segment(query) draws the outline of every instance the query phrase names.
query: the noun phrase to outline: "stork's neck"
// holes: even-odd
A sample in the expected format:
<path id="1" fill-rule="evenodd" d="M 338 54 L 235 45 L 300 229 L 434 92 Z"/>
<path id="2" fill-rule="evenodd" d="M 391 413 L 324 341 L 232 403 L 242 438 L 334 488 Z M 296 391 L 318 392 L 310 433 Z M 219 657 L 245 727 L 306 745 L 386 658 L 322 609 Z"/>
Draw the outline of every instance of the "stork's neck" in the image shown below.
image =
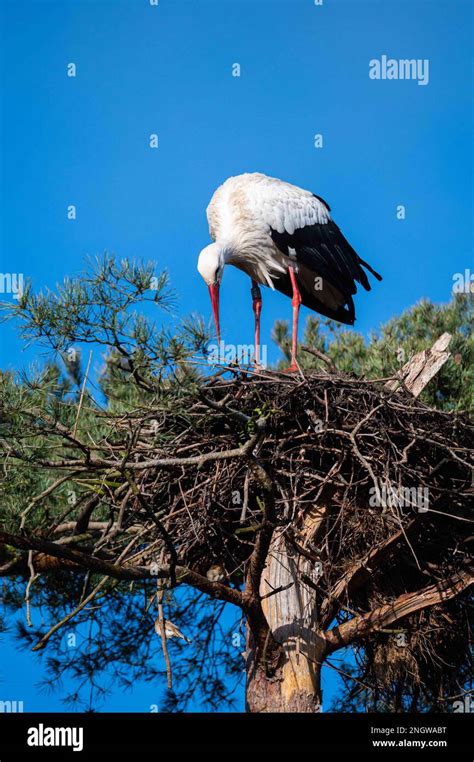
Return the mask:
<path id="1" fill-rule="evenodd" d="M 274 289 L 272 278 L 287 272 L 286 258 L 276 249 L 270 236 L 262 231 L 250 228 L 244 229 L 237 239 L 232 240 L 228 239 L 225 244 L 226 253 L 225 258 L 226 263 L 230 263 L 246 273 L 251 279 Z"/>
<path id="2" fill-rule="evenodd" d="M 219 247 L 220 255 L 223 259 L 226 264 L 232 263 L 238 255 L 238 248 L 235 242 L 228 239 L 223 240 L 219 239 L 215 241 Z"/>

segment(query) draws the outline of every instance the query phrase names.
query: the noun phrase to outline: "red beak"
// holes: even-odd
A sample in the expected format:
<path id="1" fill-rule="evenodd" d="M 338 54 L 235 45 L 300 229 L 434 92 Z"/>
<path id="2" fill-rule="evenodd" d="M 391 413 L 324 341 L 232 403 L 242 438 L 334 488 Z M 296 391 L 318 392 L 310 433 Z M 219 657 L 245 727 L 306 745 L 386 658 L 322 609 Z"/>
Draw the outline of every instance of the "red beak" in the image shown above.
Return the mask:
<path id="1" fill-rule="evenodd" d="M 216 330 L 218 343 L 220 344 L 220 334 L 219 311 L 219 283 L 209 286 L 209 290 L 212 306 L 213 314 Z"/>

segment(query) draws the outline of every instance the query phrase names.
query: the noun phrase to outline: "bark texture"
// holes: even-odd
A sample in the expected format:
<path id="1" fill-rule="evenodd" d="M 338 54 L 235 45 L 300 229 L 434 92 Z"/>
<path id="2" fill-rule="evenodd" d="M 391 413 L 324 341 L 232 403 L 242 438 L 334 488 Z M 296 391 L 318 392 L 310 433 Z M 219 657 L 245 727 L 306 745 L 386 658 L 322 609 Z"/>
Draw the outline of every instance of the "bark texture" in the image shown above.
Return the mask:
<path id="1" fill-rule="evenodd" d="M 272 673 L 263 659 L 256 666 L 255 651 L 251 646 L 248 663 L 247 710 L 251 712 L 276 712 L 313 713 L 321 710 L 320 662 L 324 651 L 324 642 L 317 632 L 315 597 L 319 571 L 318 564 L 297 554 L 284 535 L 279 535 L 273 540 L 261 582 L 262 607 L 273 637 L 281 646 L 280 662 Z M 301 579 L 307 579 L 309 584 L 301 583 Z"/>

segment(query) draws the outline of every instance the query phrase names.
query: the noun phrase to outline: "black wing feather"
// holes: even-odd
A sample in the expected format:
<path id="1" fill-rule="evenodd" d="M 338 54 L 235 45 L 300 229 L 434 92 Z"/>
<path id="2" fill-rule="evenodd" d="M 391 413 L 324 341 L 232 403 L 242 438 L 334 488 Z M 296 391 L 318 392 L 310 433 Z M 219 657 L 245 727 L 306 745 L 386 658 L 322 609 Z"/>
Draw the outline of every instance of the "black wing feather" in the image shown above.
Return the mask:
<path id="1" fill-rule="evenodd" d="M 355 315 L 354 304 L 351 295 L 346 299 L 344 304 L 332 307 L 325 303 L 317 294 L 314 289 L 314 273 L 306 268 L 304 265 L 299 264 L 297 278 L 303 305 L 327 317 L 342 323 L 350 325 L 354 325 Z M 272 278 L 274 287 L 282 293 L 291 298 L 293 293 L 291 281 L 289 275 L 285 273 Z M 341 302 L 345 299 L 341 295 Z"/>
<path id="2" fill-rule="evenodd" d="M 360 258 L 333 221 L 329 221 L 325 224 L 316 223 L 297 230 L 292 234 L 271 229 L 271 236 L 278 249 L 285 255 L 296 261 L 298 272 L 298 279 L 304 304 L 322 314 L 347 324 L 353 324 L 355 317 L 352 296 L 357 292 L 356 283 L 360 283 L 367 291 L 371 289 L 364 267 L 380 281 L 382 277 Z M 292 295 L 291 282 L 289 276 L 284 275 L 274 280 L 275 287 L 287 295 Z M 323 279 L 323 292 L 315 293 L 314 283 L 317 276 Z"/>

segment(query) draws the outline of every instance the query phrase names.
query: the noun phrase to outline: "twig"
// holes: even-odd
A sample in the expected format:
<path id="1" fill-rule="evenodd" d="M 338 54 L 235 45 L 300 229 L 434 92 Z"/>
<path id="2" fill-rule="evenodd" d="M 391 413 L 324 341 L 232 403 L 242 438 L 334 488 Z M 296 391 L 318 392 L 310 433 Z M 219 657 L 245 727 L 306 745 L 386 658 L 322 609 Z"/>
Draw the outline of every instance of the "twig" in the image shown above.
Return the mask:
<path id="1" fill-rule="evenodd" d="M 313 348 L 306 345 L 300 345 L 300 349 L 316 357 L 321 360 L 329 367 L 331 371 L 336 372 L 338 371 L 333 361 L 325 354 L 321 351 L 313 347 Z"/>
<path id="2" fill-rule="evenodd" d="M 26 616 L 27 624 L 30 628 L 33 626 L 31 619 L 30 604 L 30 591 L 32 586 L 34 582 L 38 576 L 35 572 L 33 561 L 33 552 L 29 550 L 28 557 L 28 565 L 30 572 L 30 576 L 26 588 L 25 594 L 26 612 Z"/>
<path id="3" fill-rule="evenodd" d="M 92 350 L 90 350 L 88 362 L 85 375 L 83 381 L 77 412 L 74 426 L 72 435 L 75 439 L 79 420 L 84 398 L 85 390 L 88 378 L 89 371 L 92 357 Z"/>
<path id="4" fill-rule="evenodd" d="M 168 650 L 163 607 L 163 602 L 164 590 L 159 588 L 159 583 L 157 583 L 158 587 L 157 597 L 158 619 L 163 654 L 166 666 L 167 678 L 167 686 L 169 690 L 172 690 L 173 684 L 171 663 Z"/>
<path id="5" fill-rule="evenodd" d="M 97 594 L 104 586 L 108 579 L 108 577 L 103 577 L 102 579 L 85 599 L 74 609 L 70 612 L 61 620 L 54 625 L 49 630 L 32 649 L 32 651 L 38 651 L 44 649 L 53 634 L 79 613 L 88 603 L 94 599 Z"/>

